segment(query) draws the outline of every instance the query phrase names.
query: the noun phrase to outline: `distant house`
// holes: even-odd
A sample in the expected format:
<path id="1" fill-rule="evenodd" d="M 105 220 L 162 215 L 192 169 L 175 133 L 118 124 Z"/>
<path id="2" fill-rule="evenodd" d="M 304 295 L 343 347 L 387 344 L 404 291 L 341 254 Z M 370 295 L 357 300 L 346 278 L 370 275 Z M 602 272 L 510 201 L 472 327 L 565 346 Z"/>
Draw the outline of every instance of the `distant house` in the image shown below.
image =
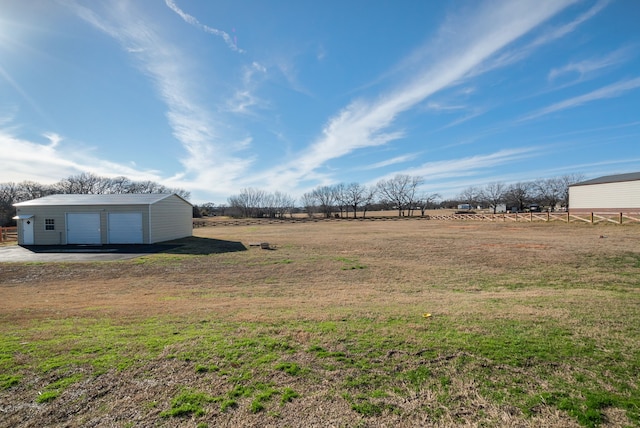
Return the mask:
<path id="1" fill-rule="evenodd" d="M 74 194 L 58 194 L 14 204 L 17 210 L 18 241 L 19 245 L 56 245 L 79 244 L 91 245 L 112 244 L 150 244 L 190 236 L 192 232 L 192 204 L 175 194 L 120 194 L 98 195 Z"/>
<path id="2" fill-rule="evenodd" d="M 583 213 L 592 212 L 596 213 L 619 212 L 627 212 L 640 213 L 640 172 L 606 176 L 573 184 L 569 188 L 569 211 L 573 213 Z"/>

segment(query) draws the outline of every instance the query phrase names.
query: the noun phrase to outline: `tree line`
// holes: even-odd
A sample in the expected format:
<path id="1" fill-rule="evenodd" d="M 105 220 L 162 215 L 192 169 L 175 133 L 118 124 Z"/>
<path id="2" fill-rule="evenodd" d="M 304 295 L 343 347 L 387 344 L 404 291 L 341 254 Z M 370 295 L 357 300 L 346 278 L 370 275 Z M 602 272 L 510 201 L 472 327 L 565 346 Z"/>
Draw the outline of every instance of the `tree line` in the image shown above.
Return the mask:
<path id="1" fill-rule="evenodd" d="M 368 211 L 396 210 L 399 216 L 424 215 L 426 209 L 443 208 L 456 208 L 459 204 L 492 209 L 494 214 L 502 204 L 507 210 L 524 212 L 533 204 L 552 211 L 558 208 L 568 208 L 569 185 L 584 180 L 583 174 L 573 174 L 532 181 L 512 183 L 494 182 L 481 186 L 468 186 L 454 199 L 443 200 L 439 194 L 423 190 L 424 177 L 399 174 L 392 178 L 381 180 L 374 185 L 367 186 L 356 182 L 319 186 L 303 194 L 299 200 L 279 191 L 271 192 L 253 188 L 246 188 L 228 198 L 226 204 L 207 203 L 194 207 L 194 217 L 205 215 L 226 214 L 242 217 L 265 217 L 276 218 L 304 211 L 310 216 L 320 214 L 325 217 L 366 216 Z M 170 188 L 152 181 L 135 181 L 122 176 L 113 178 L 101 177 L 91 173 L 83 173 L 65 178 L 54 184 L 46 185 L 31 181 L 0 183 L 0 226 L 14 225 L 12 218 L 16 213 L 13 204 L 54 194 L 111 194 L 134 193 L 175 193 L 186 199 L 190 199 L 190 192 L 177 188 Z"/>
<path id="2" fill-rule="evenodd" d="M 70 176 L 50 185 L 29 181 L 17 183 L 12 182 L 0 183 L 0 225 L 5 226 L 14 224 L 12 218 L 15 214 L 14 203 L 35 199 L 55 194 L 114 194 L 137 193 L 175 193 L 186 199 L 190 199 L 190 192 L 177 188 L 170 188 L 153 181 L 135 181 L 123 176 L 113 178 L 103 177 L 90 173 L 82 173 L 77 175 Z"/>
<path id="3" fill-rule="evenodd" d="M 495 213 L 500 205 L 504 205 L 507 210 L 522 212 L 526 211 L 534 204 L 542 210 L 554 211 L 558 209 L 569 209 L 569 187 L 573 184 L 585 180 L 584 174 L 570 174 L 562 176 L 531 181 L 508 184 L 501 182 L 495 182 L 489 183 L 482 187 L 470 186 L 462 191 L 459 196 L 460 202 L 475 206 L 490 208 Z"/>
<path id="4" fill-rule="evenodd" d="M 568 208 L 569 186 L 584 179 L 583 174 L 573 174 L 533 181 L 512 183 L 494 182 L 481 186 L 468 186 L 456 198 L 443 200 L 439 194 L 426 191 L 421 188 L 424 183 L 424 177 L 399 174 L 392 178 L 381 180 L 374 185 L 368 186 L 355 182 L 319 186 L 302 195 L 298 205 L 295 198 L 280 192 L 270 193 L 263 190 L 252 188 L 242 189 L 239 194 L 229 197 L 226 204 L 217 205 L 208 203 L 198 207 L 198 213 L 207 215 L 224 214 L 241 217 L 263 217 L 280 218 L 299 212 L 305 212 L 310 216 L 321 214 L 324 218 L 337 217 L 355 217 L 359 214 L 364 218 L 368 211 L 389 210 L 396 210 L 399 216 L 424 215 L 427 209 L 442 208 L 457 208 L 460 204 L 491 209 L 495 213 L 502 204 L 509 211 L 526 211 L 533 204 L 551 211 Z"/>

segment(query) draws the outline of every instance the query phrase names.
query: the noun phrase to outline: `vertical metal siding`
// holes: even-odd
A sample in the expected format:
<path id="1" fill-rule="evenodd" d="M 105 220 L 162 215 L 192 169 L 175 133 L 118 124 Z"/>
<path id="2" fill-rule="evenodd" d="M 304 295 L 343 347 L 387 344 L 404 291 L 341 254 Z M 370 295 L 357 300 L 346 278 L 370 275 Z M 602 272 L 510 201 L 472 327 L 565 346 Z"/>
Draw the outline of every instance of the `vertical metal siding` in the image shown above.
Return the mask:
<path id="1" fill-rule="evenodd" d="M 155 203 L 150 206 L 151 228 L 152 243 L 160 242 L 186 237 L 192 235 L 192 215 L 193 211 L 191 205 L 174 194 Z"/>
<path id="2" fill-rule="evenodd" d="M 570 209 L 613 209 L 617 208 L 624 209 L 636 208 L 640 209 L 640 181 L 629 181 L 623 182 L 597 184 L 577 186 L 570 187 L 569 192 L 570 199 L 569 204 Z"/>

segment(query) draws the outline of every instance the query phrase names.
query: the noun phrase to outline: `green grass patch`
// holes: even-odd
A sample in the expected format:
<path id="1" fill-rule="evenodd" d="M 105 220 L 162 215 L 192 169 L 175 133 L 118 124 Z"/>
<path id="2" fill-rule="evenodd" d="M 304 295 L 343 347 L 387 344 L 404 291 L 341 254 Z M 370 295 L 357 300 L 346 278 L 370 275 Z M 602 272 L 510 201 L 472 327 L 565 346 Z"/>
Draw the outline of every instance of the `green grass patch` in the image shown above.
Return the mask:
<path id="1" fill-rule="evenodd" d="M 16 375 L 12 375 L 0 374 L 0 388 L 3 389 L 8 389 L 19 384 L 22 378 L 22 376 Z"/>
<path id="2" fill-rule="evenodd" d="M 73 372 L 44 388 L 35 400 L 44 404 L 56 399 L 67 389 L 84 378 L 112 371 L 127 373 L 133 368 L 165 358 L 188 362 L 205 385 L 208 378 L 223 377 L 231 386 L 228 391 L 219 391 L 212 395 L 193 389 L 184 389 L 171 400 L 170 408 L 161 413 L 164 418 L 202 415 L 210 404 L 217 403 L 223 413 L 241 406 L 253 413 L 272 412 L 300 396 L 290 385 L 276 386 L 271 383 L 275 375 L 287 374 L 296 385 L 321 381 L 327 371 L 331 371 L 336 395 L 347 401 L 352 411 L 367 418 L 376 418 L 388 412 L 402 412 L 396 403 L 399 397 L 408 399 L 428 390 L 439 402 L 423 411 L 433 417 L 443 412 L 461 392 L 458 385 L 473 384 L 489 402 L 517 407 L 525 417 L 533 417 L 545 406 L 565 412 L 582 425 L 590 427 L 606 424 L 606 408 L 620 408 L 632 423 L 640 423 L 640 393 L 639 389 L 640 351 L 631 345 L 637 332 L 616 321 L 613 314 L 596 316 L 578 306 L 563 309 L 581 320 L 579 324 L 562 324 L 555 319 L 500 317 L 491 319 L 478 316 L 457 317 L 437 314 L 427 320 L 418 314 L 386 316 L 382 313 L 320 321 L 295 320 L 275 323 L 197 320 L 188 318 L 151 318 L 133 323 L 119 323 L 88 319 L 47 320 L 0 334 L 5 346 L 0 348 L 1 384 L 4 389 L 22 387 L 24 373 L 52 376 Z M 599 323 L 616 334 L 593 336 L 587 326 Z M 634 304 L 619 309 L 635 323 Z M 305 352 L 305 367 L 292 360 L 299 352 Z M 550 305 L 554 302 L 541 301 L 539 305 Z"/>
<path id="3" fill-rule="evenodd" d="M 51 401 L 55 399 L 66 389 L 71 385 L 79 381 L 83 378 L 82 374 L 75 374 L 70 376 L 61 378 L 54 382 L 46 386 L 36 399 L 36 402 L 41 403 L 45 403 Z"/>
<path id="4" fill-rule="evenodd" d="M 298 364 L 290 362 L 282 362 L 277 364 L 276 363 L 275 369 L 278 370 L 282 371 L 292 376 L 296 376 L 302 374 L 304 371 Z"/>
<path id="5" fill-rule="evenodd" d="M 339 257 L 334 260 L 338 261 L 343 262 L 343 265 L 342 270 L 353 270 L 364 269 L 367 267 L 364 265 L 360 264 L 359 260 L 352 258 L 343 257 Z"/>
<path id="6" fill-rule="evenodd" d="M 204 393 L 189 389 L 185 389 L 178 395 L 172 399 L 170 409 L 160 413 L 161 416 L 166 418 L 170 417 L 197 416 L 204 415 L 205 411 L 203 406 L 208 403 L 217 401 L 217 399 Z"/>

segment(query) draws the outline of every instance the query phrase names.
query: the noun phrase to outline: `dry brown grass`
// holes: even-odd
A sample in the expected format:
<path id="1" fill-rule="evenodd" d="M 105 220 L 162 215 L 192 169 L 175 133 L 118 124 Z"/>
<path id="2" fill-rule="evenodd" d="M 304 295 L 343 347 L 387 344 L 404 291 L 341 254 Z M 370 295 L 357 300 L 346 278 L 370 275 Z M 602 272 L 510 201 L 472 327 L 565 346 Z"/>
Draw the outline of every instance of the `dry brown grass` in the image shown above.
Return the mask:
<path id="1" fill-rule="evenodd" d="M 381 312 L 385 314 L 428 311 L 451 314 L 462 308 L 481 307 L 484 300 L 573 295 L 580 300 L 580 285 L 602 284 L 603 289 L 615 287 L 607 281 L 615 271 L 602 271 L 600 265 L 591 266 L 590 260 L 595 257 L 611 257 L 638 250 L 638 227 L 592 227 L 587 225 L 529 224 L 518 226 L 480 223 L 463 225 L 416 220 L 405 222 L 373 223 L 319 223 L 195 229 L 199 237 L 242 242 L 249 250 L 204 256 L 166 254 L 123 263 L 33 264 L 3 265 L 0 290 L 4 317 L 18 318 L 25 312 L 27 321 L 39 316 L 50 316 L 48 309 L 63 316 L 81 315 L 88 309 L 124 316 L 216 310 L 219 315 L 255 319 L 279 317 L 299 319 L 331 319 L 346 313 Z M 268 242 L 275 250 L 268 251 L 248 246 L 254 242 Z"/>
<path id="2" fill-rule="evenodd" d="M 154 317 L 171 317 L 190 324 L 199 320 L 260 325 L 273 334 L 274 326 L 361 320 L 381 321 L 380 336 L 398 334 L 383 321 L 398 318 L 407 320 L 408 338 L 428 335 L 429 322 L 444 323 L 464 335 L 492 335 L 492 325 L 516 322 L 534 326 L 540 322 L 557 324 L 583 340 L 593 340 L 599 347 L 613 341 L 631 350 L 640 348 L 640 337 L 628 331 L 640 322 L 637 257 L 640 240 L 639 226 L 562 224 L 454 223 L 415 220 L 398 222 L 340 222 L 195 229 L 198 240 L 186 240 L 187 245 L 175 251 L 123 262 L 59 264 L 0 264 L 0 322 L 4 331 L 30 329 L 38 320 L 77 319 L 111 320 L 118 323 L 134 323 Z M 487 366 L 500 373 L 498 380 L 511 377 L 527 379 L 519 387 L 532 392 L 544 387 L 546 380 L 538 376 L 535 367 L 516 368 L 464 351 L 454 351 L 425 360 L 391 350 L 386 358 L 398 358 L 398 370 L 414 369 L 428 363 L 434 375 L 452 380 L 446 388 L 450 402 L 440 400 L 441 389 L 420 390 L 413 395 L 388 395 L 385 402 L 402 411 L 371 418 L 355 413 L 334 387 L 344 381 L 349 371 L 326 371 L 323 362 L 301 350 L 289 357 L 324 378 L 272 379 L 276 385 L 288 385 L 304 394 L 279 411 L 277 418 L 243 411 L 242 403 L 234 413 L 211 410 L 203 420 L 213 426 L 478 426 L 577 426 L 576 419 L 552 406 L 540 406 L 533 415 L 524 416 L 518 407 L 493 399 L 467 374 L 485 371 Z M 225 378 L 196 376 L 190 363 L 163 357 L 136 367 L 123 378 L 116 370 L 82 382 L 74 397 L 59 397 L 64 406 L 28 404 L 35 392 L 28 387 L 0 392 L 0 405 L 17 410 L 16 396 L 23 401 L 24 411 L 4 412 L 13 425 L 34 426 L 42 422 L 67 426 L 125 426 L 128 420 L 138 425 L 195 426 L 195 419 L 163 419 L 159 416 L 181 384 L 218 394 L 232 386 Z M 339 344 L 305 328 L 284 328 L 282 338 L 303 348 L 325 341 L 341 351 Z M 620 426 L 632 423 L 620 409 L 610 408 L 606 424 Z M 550 365 L 543 370 L 557 378 L 576 376 L 574 368 Z M 224 252 L 218 241 L 241 242 L 248 250 Z M 164 355 L 185 352 L 188 343 L 165 348 Z M 256 242 L 269 242 L 272 251 L 248 246 Z M 156 409 L 143 406 L 153 400 L 160 402 Z M 45 381 L 32 379 L 26 385 L 37 385 Z M 626 321 L 615 314 L 632 314 Z"/>

